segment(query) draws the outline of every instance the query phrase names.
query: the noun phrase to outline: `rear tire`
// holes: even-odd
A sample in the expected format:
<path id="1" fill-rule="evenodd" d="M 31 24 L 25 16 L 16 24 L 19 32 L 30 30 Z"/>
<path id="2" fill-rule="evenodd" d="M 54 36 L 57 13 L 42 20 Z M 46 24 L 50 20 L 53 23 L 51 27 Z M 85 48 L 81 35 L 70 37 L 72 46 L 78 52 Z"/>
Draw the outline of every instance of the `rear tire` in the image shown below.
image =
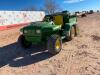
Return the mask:
<path id="1" fill-rule="evenodd" d="M 72 26 L 70 33 L 70 38 L 71 40 L 74 39 L 75 35 L 75 26 Z"/>
<path id="2" fill-rule="evenodd" d="M 27 41 L 23 35 L 20 35 L 18 40 L 23 48 L 29 48 L 32 44 L 32 43 Z"/>
<path id="3" fill-rule="evenodd" d="M 75 29 L 76 31 L 75 26 L 72 26 L 71 30 L 67 33 L 66 34 L 66 39 L 67 41 L 71 41 L 75 36 L 76 35 L 75 31 L 76 33 Z"/>
<path id="4" fill-rule="evenodd" d="M 58 35 L 50 35 L 52 36 L 48 37 L 47 42 L 47 48 L 49 53 L 54 55 L 57 54 L 61 51 L 62 47 L 62 40 L 60 36 Z"/>
<path id="5" fill-rule="evenodd" d="M 79 29 L 78 25 L 75 25 L 75 36 L 78 36 L 79 34 Z"/>

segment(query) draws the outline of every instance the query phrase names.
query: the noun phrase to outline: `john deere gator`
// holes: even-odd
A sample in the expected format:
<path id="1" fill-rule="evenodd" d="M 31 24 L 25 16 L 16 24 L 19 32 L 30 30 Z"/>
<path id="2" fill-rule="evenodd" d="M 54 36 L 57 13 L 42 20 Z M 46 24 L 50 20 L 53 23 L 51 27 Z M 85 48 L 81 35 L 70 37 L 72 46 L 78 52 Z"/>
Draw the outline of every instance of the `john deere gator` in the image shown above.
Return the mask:
<path id="1" fill-rule="evenodd" d="M 62 40 L 65 39 L 66 41 L 71 40 L 76 36 L 77 36 L 77 19 L 75 15 L 70 15 L 68 12 L 64 11 L 63 12 L 57 13 L 50 15 L 46 15 L 44 19 L 44 21 L 40 22 L 33 22 L 28 26 L 25 27 L 20 30 L 22 33 L 22 34 L 19 38 L 20 41 L 22 46 L 25 48 L 29 48 L 32 44 L 41 44 L 46 43 L 44 44 L 48 47 L 46 47 L 49 53 L 54 54 L 55 54 L 59 53 L 62 49 Z"/>

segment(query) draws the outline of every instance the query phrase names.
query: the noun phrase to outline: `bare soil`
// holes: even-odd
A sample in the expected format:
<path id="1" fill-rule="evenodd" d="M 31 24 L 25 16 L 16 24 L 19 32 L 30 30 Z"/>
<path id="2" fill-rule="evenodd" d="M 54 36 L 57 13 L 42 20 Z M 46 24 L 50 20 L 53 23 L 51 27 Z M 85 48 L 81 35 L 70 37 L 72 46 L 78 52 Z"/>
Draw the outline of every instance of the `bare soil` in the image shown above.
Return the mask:
<path id="1" fill-rule="evenodd" d="M 72 41 L 63 43 L 63 47 L 62 51 L 58 54 L 54 56 L 50 55 L 45 49 L 46 48 L 41 47 L 41 45 L 32 46 L 31 48 L 26 50 L 21 47 L 17 40 L 20 34 L 19 30 L 21 27 L 10 29 L 11 30 L 0 31 L 0 75 L 100 75 L 100 13 L 93 13 L 95 14 L 87 15 L 87 17 L 82 18 L 78 18 L 78 23 L 80 31 L 80 32 L 79 36 L 74 38 Z"/>

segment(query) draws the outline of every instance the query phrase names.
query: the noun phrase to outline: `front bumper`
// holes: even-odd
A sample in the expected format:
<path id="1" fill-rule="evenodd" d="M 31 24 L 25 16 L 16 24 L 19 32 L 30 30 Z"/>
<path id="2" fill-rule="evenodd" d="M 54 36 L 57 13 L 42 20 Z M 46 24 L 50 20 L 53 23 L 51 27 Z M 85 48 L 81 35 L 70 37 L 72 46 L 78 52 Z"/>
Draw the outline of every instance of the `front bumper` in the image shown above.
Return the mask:
<path id="1" fill-rule="evenodd" d="M 41 41 L 41 37 L 39 36 L 25 36 L 25 39 L 28 41 L 33 43 L 34 44 L 40 43 Z"/>

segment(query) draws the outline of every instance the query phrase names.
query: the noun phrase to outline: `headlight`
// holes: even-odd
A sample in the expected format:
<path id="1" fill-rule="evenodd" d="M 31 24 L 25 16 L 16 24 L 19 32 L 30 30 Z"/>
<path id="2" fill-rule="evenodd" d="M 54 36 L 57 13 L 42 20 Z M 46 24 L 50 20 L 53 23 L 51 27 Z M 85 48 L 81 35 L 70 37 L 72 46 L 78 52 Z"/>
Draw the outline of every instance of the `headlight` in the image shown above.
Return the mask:
<path id="1" fill-rule="evenodd" d="M 36 33 L 39 34 L 42 32 L 40 30 L 36 30 Z"/>
<path id="2" fill-rule="evenodd" d="M 28 31 L 26 30 L 24 30 L 24 33 L 28 33 Z"/>

